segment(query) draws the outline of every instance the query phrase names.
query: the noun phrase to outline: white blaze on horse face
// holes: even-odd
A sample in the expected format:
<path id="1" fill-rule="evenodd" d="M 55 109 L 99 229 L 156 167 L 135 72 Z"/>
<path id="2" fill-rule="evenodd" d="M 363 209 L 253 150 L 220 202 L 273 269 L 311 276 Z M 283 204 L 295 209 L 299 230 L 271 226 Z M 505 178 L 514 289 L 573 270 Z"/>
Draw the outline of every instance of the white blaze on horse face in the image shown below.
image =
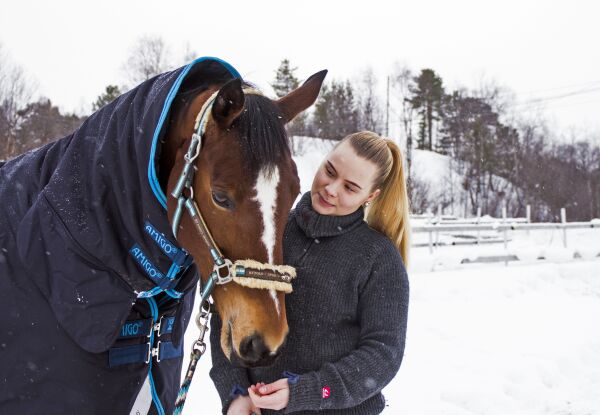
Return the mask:
<path id="1" fill-rule="evenodd" d="M 269 176 L 265 168 L 261 169 L 258 176 L 255 188 L 256 192 L 256 196 L 253 200 L 257 201 L 262 214 L 263 224 L 263 233 L 261 239 L 267 252 L 268 260 L 268 264 L 273 264 L 273 254 L 275 243 L 276 226 L 275 225 L 275 210 L 278 197 L 277 190 L 280 178 L 278 167 L 275 167 Z M 274 301 L 278 314 L 280 314 L 280 306 L 275 290 L 269 290 Z"/>

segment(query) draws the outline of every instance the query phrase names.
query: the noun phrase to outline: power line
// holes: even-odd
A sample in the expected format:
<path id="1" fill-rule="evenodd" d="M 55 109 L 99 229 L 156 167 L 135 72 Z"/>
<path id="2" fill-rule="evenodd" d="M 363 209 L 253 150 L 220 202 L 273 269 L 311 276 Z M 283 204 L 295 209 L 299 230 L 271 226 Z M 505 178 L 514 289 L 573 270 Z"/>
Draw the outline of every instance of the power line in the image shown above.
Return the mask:
<path id="1" fill-rule="evenodd" d="M 555 105 L 552 103 L 549 104 L 553 107 L 551 108 L 563 107 L 567 107 L 579 105 L 595 103 L 600 103 L 600 100 L 596 99 L 592 100 L 590 100 L 577 102 L 573 103 L 558 103 L 558 105 Z"/>
<path id="2" fill-rule="evenodd" d="M 592 81 L 564 86 L 541 89 L 529 91 L 518 93 L 515 94 L 519 95 L 523 95 L 534 94 L 542 92 L 549 92 L 564 89 L 576 88 L 594 86 L 592 85 L 600 84 L 600 80 L 595 80 L 597 81 Z"/>
<path id="3" fill-rule="evenodd" d="M 566 93 L 552 96 L 536 98 L 515 103 L 514 106 L 519 107 L 524 107 L 537 105 L 537 104 L 566 98 L 579 95 L 592 93 L 600 91 L 600 86 L 594 88 L 588 89 L 584 89 Z"/>

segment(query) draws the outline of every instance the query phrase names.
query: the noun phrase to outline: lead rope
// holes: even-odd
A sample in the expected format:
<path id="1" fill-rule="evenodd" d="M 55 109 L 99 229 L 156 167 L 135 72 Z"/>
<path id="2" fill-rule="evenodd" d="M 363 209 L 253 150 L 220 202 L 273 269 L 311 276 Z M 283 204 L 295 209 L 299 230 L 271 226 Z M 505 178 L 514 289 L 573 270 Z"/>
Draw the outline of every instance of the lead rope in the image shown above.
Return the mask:
<path id="1" fill-rule="evenodd" d="M 209 299 L 218 277 L 213 273 L 202 290 L 200 296 L 200 302 L 199 313 L 196 318 L 196 324 L 199 329 L 199 334 L 198 339 L 194 342 L 186 375 L 180 387 L 176 400 L 173 415 L 180 415 L 182 412 L 196 367 L 199 360 L 206 351 L 206 344 L 204 341 L 205 334 L 209 330 L 208 325 L 211 314 L 211 303 Z"/>
<path id="2" fill-rule="evenodd" d="M 190 360 L 184 381 L 182 383 L 176 399 L 173 415 L 181 415 L 193 377 L 199 360 L 206 351 L 206 344 L 204 341 L 204 337 L 207 331 L 211 313 L 210 308 L 210 301 L 207 299 L 201 302 L 200 312 L 197 317 L 196 322 L 200 330 L 199 338 L 194 343 L 190 357 Z"/>

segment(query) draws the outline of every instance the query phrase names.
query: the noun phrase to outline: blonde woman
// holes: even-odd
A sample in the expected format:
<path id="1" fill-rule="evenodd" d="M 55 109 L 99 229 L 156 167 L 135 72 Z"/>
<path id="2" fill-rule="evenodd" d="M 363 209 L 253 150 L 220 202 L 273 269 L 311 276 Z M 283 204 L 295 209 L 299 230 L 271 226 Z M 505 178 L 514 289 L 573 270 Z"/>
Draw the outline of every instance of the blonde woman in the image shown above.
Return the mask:
<path id="1" fill-rule="evenodd" d="M 401 152 L 394 142 L 371 132 L 359 132 L 346 137 L 325 158 L 315 175 L 310 192 L 305 193 L 289 217 L 284 237 L 284 262 L 296 267 L 298 276 L 294 283 L 294 292 L 286 297 L 286 309 L 290 333 L 280 356 L 272 367 L 247 369 L 232 366 L 222 353 L 219 344 L 219 320 L 215 318 L 211 337 L 213 364 L 211 376 L 222 399 L 224 414 L 237 415 L 286 413 L 303 414 L 380 414 L 386 405 L 381 391 L 393 378 L 399 369 L 404 352 L 409 296 L 409 286 L 405 265 L 408 260 L 409 234 L 409 208 Z"/>

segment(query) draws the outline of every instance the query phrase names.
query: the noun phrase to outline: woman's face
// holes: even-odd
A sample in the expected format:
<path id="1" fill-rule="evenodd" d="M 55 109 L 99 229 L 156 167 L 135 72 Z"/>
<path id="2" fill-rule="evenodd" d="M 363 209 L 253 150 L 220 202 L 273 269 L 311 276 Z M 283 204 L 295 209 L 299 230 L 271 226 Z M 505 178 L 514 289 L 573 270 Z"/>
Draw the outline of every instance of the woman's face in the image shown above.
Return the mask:
<path id="1" fill-rule="evenodd" d="M 338 216 L 348 215 L 356 211 L 360 206 L 376 197 L 380 192 L 379 188 L 372 190 L 378 167 L 373 163 L 357 155 L 350 143 L 346 141 L 329 153 L 315 174 L 311 189 L 311 199 L 313 209 L 320 214 Z"/>

